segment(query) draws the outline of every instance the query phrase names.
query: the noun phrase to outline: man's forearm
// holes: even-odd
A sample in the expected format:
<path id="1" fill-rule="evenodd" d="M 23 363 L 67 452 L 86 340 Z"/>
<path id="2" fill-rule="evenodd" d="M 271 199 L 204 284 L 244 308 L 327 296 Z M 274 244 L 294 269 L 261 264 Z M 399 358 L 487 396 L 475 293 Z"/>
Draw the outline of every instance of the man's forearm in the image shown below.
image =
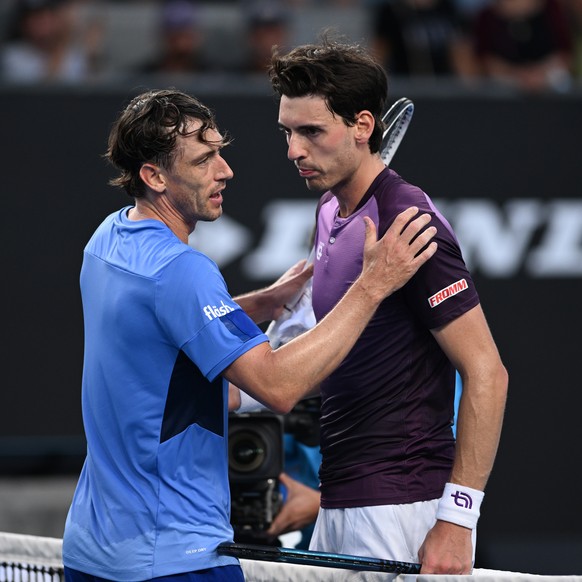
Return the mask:
<path id="1" fill-rule="evenodd" d="M 271 315 L 273 310 L 273 306 L 269 299 L 268 288 L 254 291 L 235 297 L 234 300 L 249 316 L 255 323 L 259 324 L 268 321 L 272 319 Z"/>
<path id="2" fill-rule="evenodd" d="M 478 386 L 471 384 L 477 380 L 468 379 L 464 385 L 459 410 L 457 426 L 457 452 L 450 481 L 455 483 L 483 491 L 492 469 L 499 444 L 507 393 L 507 374 L 503 366 L 499 365 L 489 372 L 486 379 L 481 379 Z"/>

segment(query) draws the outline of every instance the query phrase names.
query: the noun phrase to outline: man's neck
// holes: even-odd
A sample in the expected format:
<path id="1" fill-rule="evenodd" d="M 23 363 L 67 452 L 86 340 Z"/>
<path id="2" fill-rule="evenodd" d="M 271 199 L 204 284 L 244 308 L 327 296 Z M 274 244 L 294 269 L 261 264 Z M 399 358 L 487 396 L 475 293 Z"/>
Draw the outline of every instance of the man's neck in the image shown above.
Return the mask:
<path id="1" fill-rule="evenodd" d="M 128 213 L 128 218 L 135 221 L 147 219 L 152 219 L 157 220 L 163 223 L 183 242 L 187 245 L 189 234 L 194 230 L 195 224 L 190 228 L 178 216 L 171 208 L 161 208 L 144 198 L 136 198 L 135 205 Z"/>
<path id="2" fill-rule="evenodd" d="M 361 168 L 359 172 L 355 173 L 349 181 L 338 185 L 331 189 L 332 194 L 337 198 L 339 206 L 339 213 L 340 217 L 345 218 L 349 216 L 355 211 L 371 185 L 380 173 L 384 170 L 385 166 L 380 157 L 374 157 L 368 168 Z"/>

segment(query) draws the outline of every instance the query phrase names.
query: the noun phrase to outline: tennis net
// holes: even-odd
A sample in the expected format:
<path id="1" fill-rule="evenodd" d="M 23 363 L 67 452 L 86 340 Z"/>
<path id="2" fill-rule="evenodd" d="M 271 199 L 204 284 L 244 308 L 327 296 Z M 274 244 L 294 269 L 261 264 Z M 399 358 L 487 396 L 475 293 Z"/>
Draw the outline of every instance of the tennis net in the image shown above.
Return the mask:
<path id="1" fill-rule="evenodd" d="M 3 532 L 0 532 L 0 582 L 59 582 L 64 581 L 64 572 L 62 562 L 62 540 L 53 538 Z"/>

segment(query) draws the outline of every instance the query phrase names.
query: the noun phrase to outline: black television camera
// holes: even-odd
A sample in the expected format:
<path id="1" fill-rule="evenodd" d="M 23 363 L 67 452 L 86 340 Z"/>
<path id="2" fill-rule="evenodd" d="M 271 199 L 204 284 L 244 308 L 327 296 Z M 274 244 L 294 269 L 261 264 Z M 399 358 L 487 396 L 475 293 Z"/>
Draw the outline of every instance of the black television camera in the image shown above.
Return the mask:
<path id="1" fill-rule="evenodd" d="M 279 475 L 284 469 L 284 448 L 283 437 L 284 433 L 291 434 L 299 441 L 309 446 L 319 445 L 319 397 L 301 401 L 288 415 L 282 416 L 267 412 L 258 412 L 229 415 L 229 427 L 228 432 L 229 474 L 231 497 L 231 521 L 234 531 L 234 540 L 240 543 L 250 543 L 273 544 L 277 540 L 270 540 L 266 533 L 273 520 L 283 505 L 283 500 L 279 485 Z"/>

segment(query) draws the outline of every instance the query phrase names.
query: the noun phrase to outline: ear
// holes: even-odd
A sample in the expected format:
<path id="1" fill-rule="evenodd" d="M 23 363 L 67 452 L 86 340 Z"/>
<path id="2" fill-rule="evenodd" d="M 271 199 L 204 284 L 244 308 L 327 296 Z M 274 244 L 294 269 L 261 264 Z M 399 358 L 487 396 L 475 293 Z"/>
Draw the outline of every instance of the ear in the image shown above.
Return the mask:
<path id="1" fill-rule="evenodd" d="M 166 187 L 165 179 L 160 169 L 156 164 L 146 163 L 142 165 L 139 173 L 140 177 L 147 187 L 159 193 L 165 192 Z"/>
<path id="2" fill-rule="evenodd" d="M 356 139 L 359 143 L 367 143 L 371 136 L 375 126 L 375 122 L 374 117 L 370 111 L 366 110 L 363 110 L 356 115 L 355 133 Z"/>

